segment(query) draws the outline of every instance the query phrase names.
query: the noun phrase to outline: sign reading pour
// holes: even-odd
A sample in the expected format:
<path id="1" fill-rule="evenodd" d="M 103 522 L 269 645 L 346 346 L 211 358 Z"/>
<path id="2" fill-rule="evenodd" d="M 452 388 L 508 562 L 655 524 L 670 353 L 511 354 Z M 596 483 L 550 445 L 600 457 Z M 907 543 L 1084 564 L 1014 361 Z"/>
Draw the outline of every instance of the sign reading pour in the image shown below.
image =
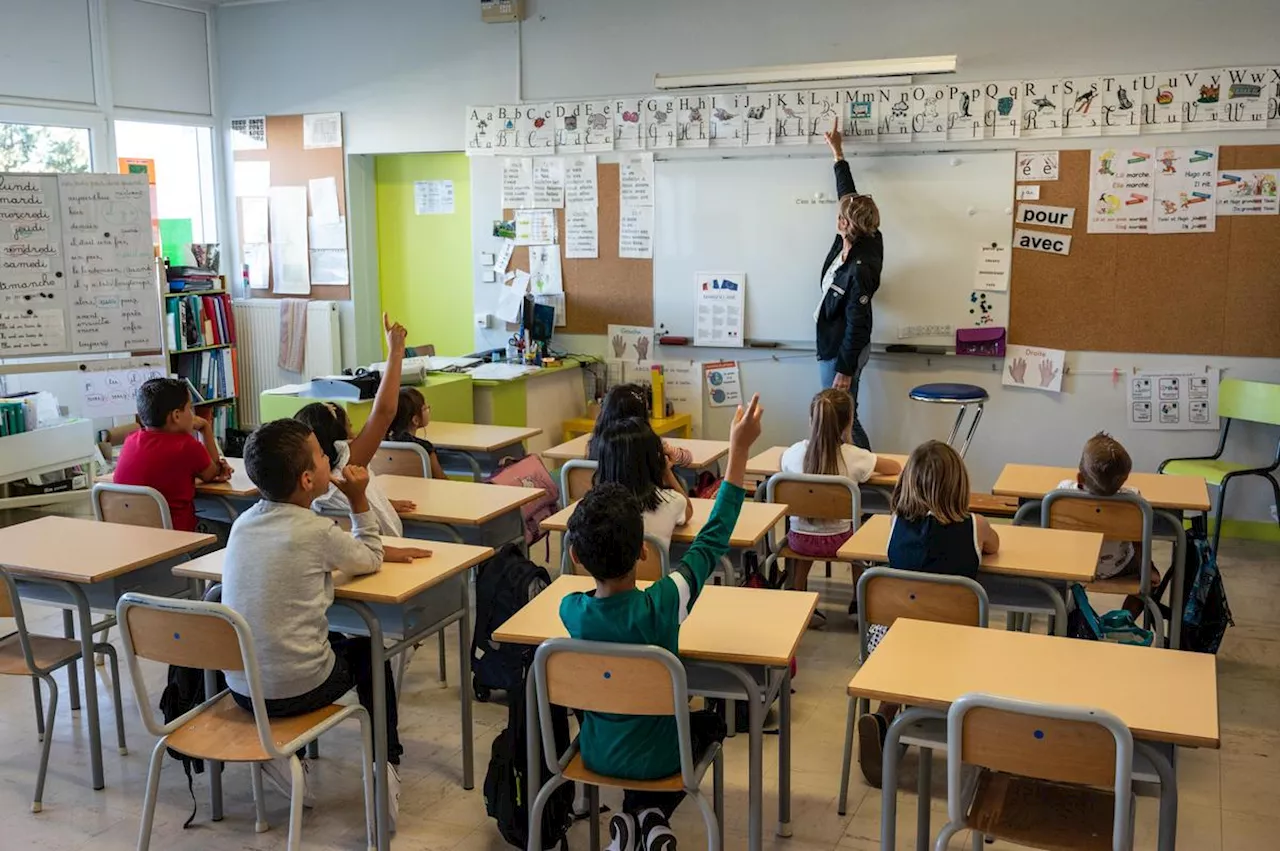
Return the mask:
<path id="1" fill-rule="evenodd" d="M 1062 255 L 1069 255 L 1072 236 L 1034 230 L 1014 229 L 1014 244 L 1015 248 L 1032 250 Z"/>
<path id="2" fill-rule="evenodd" d="M 1027 204 L 1021 204 L 1018 208 L 1017 224 L 1041 225 L 1068 229 L 1072 228 L 1074 220 L 1074 208 Z"/>

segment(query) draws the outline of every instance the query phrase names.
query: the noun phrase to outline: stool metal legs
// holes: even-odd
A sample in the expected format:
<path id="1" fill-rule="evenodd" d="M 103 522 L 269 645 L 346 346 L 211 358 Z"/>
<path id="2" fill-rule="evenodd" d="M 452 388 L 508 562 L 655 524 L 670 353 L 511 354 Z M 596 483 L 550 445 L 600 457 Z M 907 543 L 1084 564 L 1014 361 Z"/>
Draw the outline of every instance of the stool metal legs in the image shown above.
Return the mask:
<path id="1" fill-rule="evenodd" d="M 984 402 L 977 402 L 977 407 L 962 445 L 958 449 L 959 453 L 962 458 L 966 455 L 967 451 L 981 419 L 984 407 Z M 955 423 L 946 443 L 954 447 L 966 414 L 968 404 L 961 404 Z"/>

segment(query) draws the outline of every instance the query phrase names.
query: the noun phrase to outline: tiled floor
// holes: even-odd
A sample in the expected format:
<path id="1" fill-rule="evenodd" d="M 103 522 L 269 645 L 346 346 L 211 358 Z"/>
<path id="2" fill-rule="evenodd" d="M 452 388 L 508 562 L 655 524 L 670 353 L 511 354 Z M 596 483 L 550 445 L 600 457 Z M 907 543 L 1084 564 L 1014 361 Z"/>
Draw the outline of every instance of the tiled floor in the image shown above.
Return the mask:
<path id="1" fill-rule="evenodd" d="M 1219 656 L 1222 751 L 1183 751 L 1180 757 L 1179 847 L 1199 851 L 1246 851 L 1280 846 L 1280 686 L 1280 547 L 1230 540 L 1221 563 L 1236 620 Z M 30 688 L 21 678 L 0 680 L 0 812 L 4 817 L 0 849 L 125 849 L 135 845 L 148 754 L 153 743 L 140 722 L 131 689 L 126 689 L 124 705 L 131 753 L 121 758 L 109 746 L 105 755 L 107 789 L 90 790 L 85 719 L 68 711 L 63 690 L 42 814 L 28 812 L 38 756 Z M 844 687 L 853 670 L 855 632 L 844 612 L 850 593 L 846 572 L 819 583 L 830 625 L 808 634 L 801 647 L 794 705 L 793 838 L 775 838 L 776 738 L 766 737 L 765 848 L 798 851 L 877 849 L 881 799 L 855 777 L 847 817 L 838 816 L 836 806 L 845 706 Z M 491 742 L 505 725 L 506 710 L 495 704 L 476 705 L 477 789 L 461 789 L 460 730 L 457 705 L 456 634 L 451 629 L 449 688 L 437 684 L 432 643 L 412 665 L 401 702 L 402 736 L 406 746 L 401 822 L 393 847 L 413 851 L 496 851 L 507 848 L 485 811 L 481 788 Z M 284 848 L 287 801 L 268 790 L 269 832 L 254 834 L 247 769 L 230 767 L 225 778 L 227 818 L 218 824 L 209 821 L 206 778 L 195 779 L 199 811 L 190 830 L 181 827 L 192 807 L 179 764 L 166 760 L 152 848 L 251 851 Z M 318 849 L 364 849 L 359 779 L 345 759 L 357 747 L 354 728 L 331 734 L 311 774 L 321 805 L 304 816 L 304 846 Z M 746 848 L 745 735 L 727 744 L 727 850 Z M 914 847 L 914 772 L 903 777 L 898 846 Z M 675 827 L 685 849 L 705 848 L 701 824 L 694 808 L 681 808 Z M 1155 806 L 1148 798 L 1138 801 L 1137 848 L 1154 848 Z M 99 682 L 106 731 L 112 731 L 110 682 Z M 944 791 L 939 781 L 933 801 L 935 831 L 945 818 Z M 47 610 L 35 610 L 38 628 L 53 632 L 60 623 Z M 570 834 L 571 849 L 587 848 L 587 829 L 579 824 Z M 617 796 L 605 792 L 604 802 L 617 806 Z M 158 684 L 164 673 L 156 668 L 149 673 Z"/>

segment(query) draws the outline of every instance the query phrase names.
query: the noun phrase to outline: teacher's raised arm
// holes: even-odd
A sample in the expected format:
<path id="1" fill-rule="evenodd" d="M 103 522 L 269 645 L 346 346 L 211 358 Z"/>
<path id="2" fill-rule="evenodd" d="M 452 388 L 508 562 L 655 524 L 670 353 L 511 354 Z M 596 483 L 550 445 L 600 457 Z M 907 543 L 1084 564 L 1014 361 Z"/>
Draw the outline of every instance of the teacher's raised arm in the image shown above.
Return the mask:
<path id="1" fill-rule="evenodd" d="M 870 195 L 858 194 L 848 162 L 844 158 L 838 121 L 833 121 L 832 129 L 824 135 L 835 160 L 834 166 L 838 204 L 835 239 L 822 265 L 820 300 L 814 314 L 818 358 L 822 385 L 849 392 L 853 398 L 855 414 L 851 438 L 856 445 L 869 449 L 869 440 L 857 414 L 857 398 L 860 375 L 869 357 L 872 326 L 872 298 L 878 289 L 883 261 L 883 240 L 879 229 L 880 219 L 878 208 Z"/>

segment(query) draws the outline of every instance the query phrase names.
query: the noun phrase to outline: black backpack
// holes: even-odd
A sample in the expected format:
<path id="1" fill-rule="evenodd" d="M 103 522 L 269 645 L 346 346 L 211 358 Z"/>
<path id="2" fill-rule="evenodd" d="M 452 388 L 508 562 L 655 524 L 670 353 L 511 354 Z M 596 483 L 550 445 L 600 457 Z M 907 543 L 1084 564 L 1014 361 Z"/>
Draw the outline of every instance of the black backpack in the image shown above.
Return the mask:
<path id="1" fill-rule="evenodd" d="M 1179 649 L 1216 654 L 1227 628 L 1234 625 L 1222 578 L 1216 564 L 1216 555 L 1208 541 L 1203 518 L 1195 518 L 1186 534 L 1184 585 L 1182 604 L 1182 620 Z M 1162 578 L 1153 595 L 1157 602 L 1162 598 L 1166 587 L 1170 584 L 1173 572 L 1169 569 Z M 1171 608 L 1160 603 L 1159 608 L 1167 621 L 1171 616 Z"/>
<path id="2" fill-rule="evenodd" d="M 204 671 L 200 669 L 170 665 L 168 671 L 167 684 L 161 695 L 158 706 L 166 723 L 174 720 L 207 700 L 205 686 Z M 197 812 L 197 805 L 193 788 L 193 773 L 201 775 L 204 771 L 204 761 L 190 757 L 169 747 L 167 753 L 183 764 L 193 804 L 192 813 L 183 825 L 184 829 L 190 826 Z M 219 692 L 226 688 L 225 678 L 220 670 L 215 675 L 216 687 Z"/>
<path id="3" fill-rule="evenodd" d="M 551 583 L 546 570 L 528 559 L 516 544 L 508 544 L 500 549 L 497 554 L 479 567 L 476 580 L 476 616 L 472 650 L 473 690 L 477 700 L 487 702 L 492 688 L 510 692 L 521 687 L 524 671 L 531 661 L 532 649 L 521 645 L 503 645 L 492 640 L 492 633 Z"/>
<path id="4" fill-rule="evenodd" d="M 513 846 L 523 849 L 527 848 L 529 807 L 538 790 L 551 776 L 544 759 L 540 759 L 537 784 L 531 788 L 527 776 L 526 750 L 528 731 L 525 725 L 525 687 L 523 682 L 509 690 L 509 714 L 507 727 L 494 740 L 483 787 L 486 811 L 494 819 L 503 838 Z M 573 820 L 574 783 L 565 783 L 552 794 L 543 811 L 541 851 L 558 847 L 563 851 L 568 851 L 567 832 Z M 552 723 L 558 752 L 563 753 L 570 741 L 567 711 L 562 707 L 552 706 Z"/>

